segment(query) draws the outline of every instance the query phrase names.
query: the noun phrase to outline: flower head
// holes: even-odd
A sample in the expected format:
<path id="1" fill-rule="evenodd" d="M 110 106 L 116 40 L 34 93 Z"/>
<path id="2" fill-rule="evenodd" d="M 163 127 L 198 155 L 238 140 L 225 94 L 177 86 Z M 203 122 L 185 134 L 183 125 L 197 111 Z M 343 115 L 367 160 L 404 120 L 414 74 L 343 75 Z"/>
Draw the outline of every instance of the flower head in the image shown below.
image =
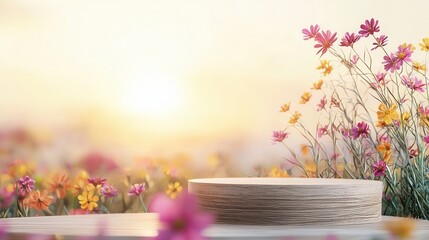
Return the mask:
<path id="1" fill-rule="evenodd" d="M 160 240 L 175 239 L 183 239 L 196 240 L 205 239 L 202 234 L 202 231 L 210 225 L 213 221 L 213 215 L 203 212 L 198 209 L 197 199 L 192 195 L 184 191 L 180 196 L 173 200 L 163 195 L 156 195 L 153 199 L 150 205 L 151 211 L 159 213 L 159 220 L 165 227 L 158 232 L 158 236 L 154 239 Z"/>
<path id="2" fill-rule="evenodd" d="M 107 181 L 107 179 L 99 177 L 99 176 L 92 178 L 88 178 L 87 181 L 88 183 L 94 185 L 92 186 L 97 187 L 99 185 L 102 187 Z"/>
<path id="3" fill-rule="evenodd" d="M 284 131 L 280 130 L 278 131 L 273 131 L 272 136 L 272 140 L 275 142 L 283 142 L 284 139 L 288 137 L 289 133 L 288 133 Z"/>
<path id="4" fill-rule="evenodd" d="M 290 102 L 286 103 L 285 104 L 281 106 L 280 112 L 285 112 L 289 111 L 290 107 Z"/>
<path id="5" fill-rule="evenodd" d="M 302 114 L 296 111 L 294 113 L 289 120 L 290 125 L 291 124 L 294 124 L 298 122 L 298 121 L 302 115 Z"/>
<path id="6" fill-rule="evenodd" d="M 321 110 L 325 109 L 325 107 L 327 103 L 327 101 L 326 96 L 324 96 L 317 105 L 317 111 L 321 111 Z"/>
<path id="7" fill-rule="evenodd" d="M 420 46 L 422 51 L 428 52 L 429 50 L 429 38 L 423 38 L 422 41 L 423 42 L 418 45 Z"/>
<path id="8" fill-rule="evenodd" d="M 425 64 L 413 61 L 412 66 L 413 64 L 413 68 L 415 71 L 424 72 L 427 70 L 427 69 Z"/>
<path id="9" fill-rule="evenodd" d="M 424 87 L 425 85 L 423 82 L 416 77 L 410 77 L 403 75 L 402 77 L 401 75 L 402 81 L 402 83 L 405 85 L 410 89 L 414 91 L 423 92 L 425 91 Z"/>
<path id="10" fill-rule="evenodd" d="M 402 64 L 399 63 L 399 60 L 395 54 L 391 53 L 389 56 L 385 56 L 383 57 L 384 61 L 382 63 L 384 66 L 385 71 L 389 71 L 390 69 L 390 72 L 395 72 L 393 71 L 398 70 L 401 68 Z"/>
<path id="11" fill-rule="evenodd" d="M 371 20 L 366 20 L 364 24 L 361 24 L 359 34 L 364 37 L 369 37 L 367 36 L 372 35 L 376 32 L 379 32 L 380 30 L 380 29 L 378 25 L 378 20 L 374 20 L 374 18 L 371 18 Z"/>
<path id="12" fill-rule="evenodd" d="M 374 50 L 378 48 L 378 47 L 382 47 L 387 45 L 387 39 L 388 37 L 384 35 L 379 36 L 381 37 L 376 37 L 376 42 L 372 44 L 375 46 L 370 50 Z"/>
<path id="13" fill-rule="evenodd" d="M 377 177 L 383 176 L 385 174 L 386 168 L 386 163 L 382 160 L 381 160 L 378 162 L 373 164 L 372 166 L 374 175 Z"/>
<path id="14" fill-rule="evenodd" d="M 424 136 L 424 141 L 427 147 L 429 144 L 429 135 L 425 135 L 427 136 Z"/>
<path id="15" fill-rule="evenodd" d="M 84 190 L 83 190 L 81 195 L 78 195 L 78 199 L 82 209 L 85 210 L 92 211 L 96 208 L 98 207 L 99 196 L 95 194 L 95 187 L 93 187 L 93 185 L 89 185 L 92 186 L 92 189 L 91 188 Z"/>
<path id="16" fill-rule="evenodd" d="M 320 48 L 319 51 L 315 54 L 323 53 L 320 55 L 324 55 L 327 51 L 337 39 L 336 36 L 337 33 L 333 33 L 333 35 L 330 30 L 326 31 L 328 32 L 322 31 L 322 33 L 317 33 L 315 37 L 315 39 L 317 42 L 316 46 L 315 44 L 314 47 L 315 48 Z"/>
<path id="17" fill-rule="evenodd" d="M 304 92 L 302 96 L 301 95 L 301 99 L 299 103 L 301 104 L 305 104 L 306 103 L 311 99 L 312 95 L 310 92 Z"/>
<path id="18" fill-rule="evenodd" d="M 68 178 L 67 174 L 65 173 L 63 174 L 56 174 L 53 178 L 49 184 L 48 182 L 48 188 L 47 186 L 48 191 L 53 192 L 56 194 L 57 198 L 63 198 L 66 196 L 66 192 L 71 188 L 71 182 Z"/>
<path id="19" fill-rule="evenodd" d="M 15 192 L 14 191 L 10 191 L 7 187 L 1 187 L 0 190 L 0 209 L 5 209 L 9 208 L 12 203 L 14 199 Z"/>
<path id="20" fill-rule="evenodd" d="M 278 167 L 273 167 L 270 172 L 269 174 L 269 178 L 270 177 L 278 178 L 289 177 L 288 173 L 287 171 L 282 169 Z"/>
<path id="21" fill-rule="evenodd" d="M 310 89 L 319 90 L 320 90 L 323 84 L 323 80 L 320 79 L 318 82 L 313 83 L 313 87 Z"/>
<path id="22" fill-rule="evenodd" d="M 399 46 L 398 45 L 398 50 L 396 53 L 396 57 L 398 62 L 401 67 L 403 63 L 404 62 L 411 62 L 411 56 L 413 52 L 413 46 L 410 44 L 403 44 Z"/>
<path id="23" fill-rule="evenodd" d="M 317 130 L 317 135 L 319 138 L 323 136 L 328 134 L 328 125 L 323 126 L 325 127 L 319 126 Z"/>
<path id="24" fill-rule="evenodd" d="M 49 210 L 49 207 L 52 201 L 53 201 L 53 198 L 54 197 L 46 195 L 48 194 L 47 190 L 43 190 L 41 193 L 39 190 L 34 190 L 36 191 L 32 191 L 29 195 L 28 202 L 30 208 L 37 210 L 45 210 L 45 211 Z"/>
<path id="25" fill-rule="evenodd" d="M 132 185 L 128 191 L 128 196 L 138 196 L 146 190 L 145 187 L 145 183 L 137 183 L 133 185 Z"/>
<path id="26" fill-rule="evenodd" d="M 170 198 L 174 199 L 182 192 L 183 188 L 180 182 L 176 181 L 176 182 L 168 184 L 168 189 L 167 187 L 166 193 Z"/>
<path id="27" fill-rule="evenodd" d="M 392 156 L 392 148 L 390 142 L 387 140 L 382 140 L 378 146 L 377 145 L 377 150 L 380 154 L 384 162 L 389 163 L 391 162 Z"/>
<path id="28" fill-rule="evenodd" d="M 320 70 L 324 70 L 323 74 L 324 76 L 328 75 L 332 72 L 333 68 L 331 64 L 330 66 L 330 61 L 326 60 L 321 60 L 320 63 L 320 65 L 315 69 Z"/>
<path id="29" fill-rule="evenodd" d="M 35 180 L 28 176 L 27 176 L 20 178 L 18 181 L 18 193 L 20 197 L 24 197 L 28 195 L 31 191 L 35 189 Z"/>
<path id="30" fill-rule="evenodd" d="M 392 124 L 392 122 L 399 119 L 399 116 L 396 110 L 397 108 L 397 106 L 393 103 L 388 107 L 384 104 L 383 103 L 379 105 L 377 113 L 378 119 L 378 120 L 383 122 L 388 125 Z"/>
<path id="31" fill-rule="evenodd" d="M 364 122 L 361 122 L 356 125 L 358 126 L 353 127 L 350 132 L 350 135 L 354 138 L 352 139 L 356 139 L 360 137 L 365 138 L 367 138 L 369 134 L 369 128 L 368 124 Z"/>
<path id="32" fill-rule="evenodd" d="M 320 28 L 317 24 L 315 25 L 311 25 L 309 29 L 303 29 L 302 32 L 304 35 L 304 40 L 308 40 L 316 37 L 316 36 L 320 30 Z"/>
<path id="33" fill-rule="evenodd" d="M 399 238 L 397 239 L 410 239 L 416 227 L 416 223 L 414 219 L 406 218 L 397 218 L 397 220 L 388 222 L 386 223 L 385 228 L 394 236 Z"/>
<path id="34" fill-rule="evenodd" d="M 106 182 L 102 188 L 101 188 L 100 192 L 104 197 L 111 198 L 117 196 L 118 192 L 116 188 L 111 185 L 107 183 Z"/>
<path id="35" fill-rule="evenodd" d="M 353 44 L 357 42 L 360 38 L 362 36 L 356 35 L 353 33 L 349 34 L 351 33 L 346 32 L 345 36 L 341 39 L 341 41 L 340 46 L 347 47 L 353 47 Z"/>

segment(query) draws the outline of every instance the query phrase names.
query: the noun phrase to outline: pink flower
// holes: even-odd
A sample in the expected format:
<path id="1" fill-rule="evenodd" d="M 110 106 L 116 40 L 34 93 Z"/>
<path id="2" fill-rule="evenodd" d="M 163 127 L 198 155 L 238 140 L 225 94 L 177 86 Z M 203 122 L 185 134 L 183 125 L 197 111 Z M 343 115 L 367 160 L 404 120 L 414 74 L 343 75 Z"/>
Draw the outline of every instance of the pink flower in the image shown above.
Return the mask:
<path id="1" fill-rule="evenodd" d="M 35 189 L 35 180 L 28 176 L 25 176 L 18 180 L 18 194 L 21 198 L 26 196 L 28 194 L 33 190 Z"/>
<path id="2" fill-rule="evenodd" d="M 145 183 L 141 183 L 143 184 L 136 184 L 132 185 L 128 191 L 128 196 L 138 196 L 146 190 L 145 187 Z"/>
<path id="3" fill-rule="evenodd" d="M 426 85 L 423 82 L 416 77 L 408 77 L 404 75 L 400 77 L 402 78 L 402 83 L 408 87 L 409 89 L 420 92 L 424 92 L 424 88 L 422 88 Z"/>
<path id="4" fill-rule="evenodd" d="M 164 227 L 158 232 L 158 236 L 154 239 L 161 240 L 175 239 L 178 240 L 198 240 L 209 239 L 202 235 L 202 231 L 211 224 L 212 224 L 214 219 L 212 215 L 201 211 L 198 208 L 197 199 L 192 195 L 184 191 L 177 199 L 173 200 L 163 195 L 156 195 L 150 205 L 151 211 L 159 213 L 159 220 Z"/>
<path id="5" fill-rule="evenodd" d="M 378 47 L 382 47 L 387 45 L 387 36 L 383 35 L 379 36 L 381 37 L 376 37 L 376 42 L 372 44 L 376 46 L 371 49 L 372 50 L 374 50 L 378 48 Z"/>
<path id="6" fill-rule="evenodd" d="M 364 37 L 369 37 L 367 36 L 372 35 L 376 32 L 379 32 L 380 30 L 378 24 L 378 20 L 374 20 L 372 17 L 371 20 L 366 20 L 365 23 L 360 26 L 361 30 L 360 29 L 359 34 L 363 36 Z"/>
<path id="7" fill-rule="evenodd" d="M 278 130 L 280 131 L 273 131 L 272 136 L 272 140 L 275 142 L 283 142 L 284 139 L 288 137 L 289 133 L 288 133 L 284 131 Z"/>
<path id="8" fill-rule="evenodd" d="M 111 185 L 107 183 L 101 188 L 101 190 L 100 191 L 102 195 L 109 198 L 109 197 L 113 197 L 117 196 L 118 192 L 116 188 L 115 188 Z"/>
<path id="9" fill-rule="evenodd" d="M 425 135 L 427 136 L 424 136 L 424 141 L 426 145 L 429 145 L 429 135 Z"/>
<path id="10" fill-rule="evenodd" d="M 9 227 L 6 223 L 0 222 L 0 240 L 6 240 L 8 239 L 8 235 L 7 237 L 8 234 L 7 231 Z"/>
<path id="11" fill-rule="evenodd" d="M 341 40 L 340 46 L 347 47 L 353 47 L 353 44 L 357 42 L 360 38 L 360 36 L 358 35 L 353 34 L 355 33 L 349 34 L 347 31 L 345 35 Z"/>
<path id="12" fill-rule="evenodd" d="M 357 55 L 353 55 L 350 61 L 353 65 L 356 65 L 359 59 L 359 56 Z"/>
<path id="13" fill-rule="evenodd" d="M 386 164 L 383 160 L 379 160 L 379 162 L 378 163 L 374 163 L 372 166 L 374 175 L 377 177 L 383 176 L 385 174 L 386 168 Z"/>
<path id="14" fill-rule="evenodd" d="M 315 38 L 315 37 L 320 30 L 319 26 L 316 24 L 315 26 L 311 25 L 309 29 L 303 29 L 302 32 L 304 35 L 304 40 L 308 40 L 314 38 Z"/>
<path id="15" fill-rule="evenodd" d="M 317 104 L 317 108 L 318 106 L 317 111 L 319 111 L 324 110 L 327 103 L 327 100 L 325 95 L 322 99 L 321 98 L 319 104 Z"/>
<path id="16" fill-rule="evenodd" d="M 386 61 L 383 61 L 384 67 L 385 70 L 388 71 L 394 72 L 395 70 L 399 70 L 402 65 L 398 63 L 398 58 L 392 53 L 391 52 L 390 56 L 385 56 L 382 58 Z"/>
<path id="17" fill-rule="evenodd" d="M 386 78 L 387 73 L 383 72 L 385 73 L 378 73 L 376 74 L 376 78 L 377 82 L 383 85 L 384 85 L 388 82 L 385 81 L 385 76 Z"/>
<path id="18" fill-rule="evenodd" d="M 319 44 L 314 45 L 314 48 L 321 48 L 316 54 L 322 53 L 321 55 L 325 54 L 327 51 L 337 39 L 336 36 L 337 33 L 333 33 L 333 35 L 330 30 L 326 31 L 328 32 L 322 31 L 322 33 L 317 33 L 315 39 L 318 43 Z"/>
<path id="19" fill-rule="evenodd" d="M 342 134 L 344 138 L 349 138 L 350 134 L 350 129 L 349 129 L 342 127 L 340 131 L 341 131 L 341 135 Z"/>
<path id="20" fill-rule="evenodd" d="M 396 53 L 396 57 L 399 65 L 402 66 L 403 62 L 411 62 L 411 56 L 413 52 L 412 47 L 411 45 L 401 45 L 398 47 L 398 51 Z"/>
<path id="21" fill-rule="evenodd" d="M 328 134 L 328 125 L 323 126 L 325 127 L 318 127 L 317 132 L 317 134 L 319 138 L 323 136 Z"/>
<path id="22" fill-rule="evenodd" d="M 358 125 L 352 128 L 350 133 L 354 140 L 360 137 L 365 138 L 367 138 L 369 133 L 369 126 L 365 122 L 361 122 L 357 124 Z"/>
<path id="23" fill-rule="evenodd" d="M 92 178 L 88 178 L 87 181 L 88 183 L 94 185 L 92 186 L 97 187 L 99 185 L 104 186 L 104 185 L 107 181 L 107 179 L 103 178 L 101 178 L 97 176 L 98 177 Z"/>
<path id="24" fill-rule="evenodd" d="M 14 199 L 14 193 L 16 193 L 12 191 L 8 191 L 6 187 L 2 187 L 1 189 L 0 187 L 0 209 L 5 209 L 9 208 L 12 203 Z"/>

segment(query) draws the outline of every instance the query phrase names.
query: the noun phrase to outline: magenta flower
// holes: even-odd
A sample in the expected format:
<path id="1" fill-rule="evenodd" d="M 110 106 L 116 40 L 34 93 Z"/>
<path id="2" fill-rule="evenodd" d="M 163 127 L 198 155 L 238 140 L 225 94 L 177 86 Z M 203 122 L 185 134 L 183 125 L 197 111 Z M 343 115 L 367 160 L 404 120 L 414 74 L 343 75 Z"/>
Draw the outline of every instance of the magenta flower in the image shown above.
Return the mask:
<path id="1" fill-rule="evenodd" d="M 117 196 L 118 192 L 116 188 L 115 188 L 111 185 L 107 183 L 105 183 L 103 187 L 102 187 L 100 191 L 102 195 L 108 198 L 114 197 Z"/>
<path id="2" fill-rule="evenodd" d="M 405 45 L 401 45 L 398 47 L 398 51 L 396 53 L 396 57 L 399 65 L 402 66 L 403 62 L 411 62 L 411 56 L 413 52 L 412 47 L 411 45 L 407 45 L 403 44 Z"/>
<path id="3" fill-rule="evenodd" d="M 273 131 L 272 136 L 272 140 L 275 142 L 283 142 L 284 139 L 288 137 L 289 133 L 288 133 L 284 131 L 278 130 L 280 131 Z"/>
<path id="4" fill-rule="evenodd" d="M 374 20 L 372 17 L 371 20 L 366 20 L 365 23 L 360 26 L 361 30 L 359 32 L 360 35 L 364 37 L 369 37 L 367 36 L 372 35 L 376 32 L 379 32 L 380 30 L 378 24 L 378 20 Z"/>
<path id="5" fill-rule="evenodd" d="M 303 29 L 302 32 L 304 35 L 304 40 L 308 40 L 316 37 L 316 36 L 320 30 L 319 26 L 316 24 L 315 26 L 311 25 L 309 29 Z"/>
<path id="6" fill-rule="evenodd" d="M 399 64 L 398 59 L 392 52 L 390 55 L 391 56 L 385 56 L 382 58 L 386 61 L 383 61 L 385 71 L 389 71 L 394 72 L 395 70 L 399 70 L 401 68 L 402 64 Z"/>
<path id="7" fill-rule="evenodd" d="M 211 214 L 203 212 L 198 209 L 197 200 L 194 196 L 184 191 L 177 199 L 173 200 L 163 195 L 156 195 L 150 205 L 151 211 L 159 213 L 159 220 L 164 227 L 158 232 L 158 236 L 154 239 L 161 240 L 175 239 L 180 240 L 199 240 L 208 239 L 201 234 L 203 230 L 213 223 L 214 219 Z"/>
<path id="8" fill-rule="evenodd" d="M 14 192 L 12 191 L 8 191 L 6 187 L 2 187 L 0 190 L 0 209 L 5 209 L 9 208 L 12 203 L 14 199 Z"/>
<path id="9" fill-rule="evenodd" d="M 317 131 L 317 135 L 319 138 L 323 136 L 328 134 L 328 125 L 323 126 L 325 127 L 318 127 Z"/>
<path id="10" fill-rule="evenodd" d="M 403 75 L 402 77 L 401 75 L 402 81 L 402 83 L 407 86 L 410 90 L 421 92 L 421 93 L 425 91 L 424 88 L 425 84 L 420 80 L 416 77 L 410 77 Z"/>
<path id="11" fill-rule="evenodd" d="M 92 178 L 88 178 L 87 181 L 90 184 L 94 185 L 94 187 L 97 187 L 99 185 L 104 186 L 104 185 L 107 181 L 107 179 L 103 178 L 101 178 L 97 176 L 97 177 Z"/>
<path id="12" fill-rule="evenodd" d="M 349 34 L 347 31 L 345 35 L 341 40 L 340 45 L 340 46 L 347 47 L 353 47 L 353 44 L 357 42 L 360 38 L 360 36 L 358 35 L 353 34 L 355 33 Z"/>
<path id="13" fill-rule="evenodd" d="M 128 191 L 128 196 L 138 196 L 146 190 L 145 187 L 145 183 L 140 183 L 142 184 L 136 184 L 132 185 Z"/>
<path id="14" fill-rule="evenodd" d="M 324 110 L 327 103 L 327 100 L 325 95 L 322 99 L 321 98 L 319 104 L 317 104 L 317 108 L 318 106 L 317 111 L 319 111 Z"/>
<path id="15" fill-rule="evenodd" d="M 383 176 L 385 174 L 386 168 L 386 164 L 383 160 L 379 160 L 379 162 L 378 163 L 374 163 L 372 166 L 374 175 L 377 177 Z"/>
<path id="16" fill-rule="evenodd" d="M 369 133 L 369 126 L 365 122 L 361 122 L 356 125 L 358 126 L 353 127 L 351 130 L 350 135 L 354 138 L 352 139 L 356 139 L 360 137 L 365 138 L 367 138 Z"/>
<path id="17" fill-rule="evenodd" d="M 353 65 L 356 65 L 359 59 L 359 56 L 357 55 L 353 55 L 350 61 Z"/>
<path id="18" fill-rule="evenodd" d="M 371 49 L 372 50 L 374 50 L 378 48 L 378 47 L 382 47 L 387 45 L 387 36 L 383 35 L 379 36 L 381 37 L 376 37 L 376 42 L 372 44 L 376 46 Z"/>
<path id="19" fill-rule="evenodd" d="M 341 135 L 342 134 L 344 138 L 349 138 L 350 134 L 350 129 L 349 129 L 342 127 L 340 131 L 341 131 Z"/>
<path id="20" fill-rule="evenodd" d="M 321 55 L 325 54 L 327 51 L 337 39 L 336 36 L 337 33 L 333 33 L 333 35 L 330 30 L 326 31 L 328 32 L 322 31 L 322 33 L 317 33 L 315 39 L 318 43 L 319 44 L 314 45 L 314 48 L 320 48 L 320 49 L 316 54 L 322 53 Z"/>
<path id="21" fill-rule="evenodd" d="M 376 78 L 377 82 L 383 85 L 385 85 L 387 83 L 385 79 L 385 78 L 387 74 L 388 73 L 383 72 L 385 73 L 378 73 L 376 74 Z"/>
<path id="22" fill-rule="evenodd" d="M 429 145 L 429 135 L 425 135 L 427 136 L 424 136 L 424 141 L 426 145 Z"/>
<path id="23" fill-rule="evenodd" d="M 20 198 L 24 197 L 30 193 L 31 191 L 35 189 L 35 180 L 28 176 L 26 176 L 24 177 L 19 179 L 18 182 L 18 194 Z"/>

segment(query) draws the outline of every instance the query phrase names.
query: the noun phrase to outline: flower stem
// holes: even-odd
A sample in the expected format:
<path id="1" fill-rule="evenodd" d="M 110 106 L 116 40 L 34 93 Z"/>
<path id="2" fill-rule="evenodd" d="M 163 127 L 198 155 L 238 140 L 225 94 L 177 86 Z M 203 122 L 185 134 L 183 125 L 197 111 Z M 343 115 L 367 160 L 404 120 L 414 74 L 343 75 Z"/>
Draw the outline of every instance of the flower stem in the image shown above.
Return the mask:
<path id="1" fill-rule="evenodd" d="M 145 212 L 146 213 L 147 213 L 147 209 L 145 204 L 141 195 L 139 195 L 139 198 L 143 208 Z"/>

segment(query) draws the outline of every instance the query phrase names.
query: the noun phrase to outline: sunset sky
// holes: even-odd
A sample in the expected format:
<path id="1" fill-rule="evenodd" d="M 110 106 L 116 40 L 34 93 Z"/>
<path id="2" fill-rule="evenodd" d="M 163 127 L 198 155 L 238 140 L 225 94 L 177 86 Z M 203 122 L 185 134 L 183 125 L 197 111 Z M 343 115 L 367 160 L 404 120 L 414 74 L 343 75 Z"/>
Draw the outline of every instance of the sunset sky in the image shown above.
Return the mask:
<path id="1" fill-rule="evenodd" d="M 193 151 L 198 148 L 210 151 L 238 151 L 235 157 L 243 161 L 280 161 L 285 151 L 270 142 L 271 130 L 284 128 L 289 116 L 278 113 L 280 105 L 288 101 L 296 105 L 300 95 L 319 79 L 320 73 L 314 69 L 320 61 L 312 42 L 302 41 L 301 29 L 317 23 L 323 28 L 338 31 L 339 38 L 347 31 L 356 32 L 363 21 L 372 17 L 379 19 L 382 32 L 388 36 L 391 50 L 404 41 L 418 43 L 424 37 L 429 37 L 428 16 L 429 3 L 425 1 L 305 1 L 159 1 L 75 0 L 71 1 L 53 0 L 2 0 L 0 4 L 0 122 L 3 126 L 22 125 L 32 128 L 55 129 L 81 127 L 88 130 L 95 145 L 102 147 L 116 145 L 136 151 L 161 152 L 167 148 L 172 151 Z M 316 107 L 304 109 L 310 116 Z"/>

